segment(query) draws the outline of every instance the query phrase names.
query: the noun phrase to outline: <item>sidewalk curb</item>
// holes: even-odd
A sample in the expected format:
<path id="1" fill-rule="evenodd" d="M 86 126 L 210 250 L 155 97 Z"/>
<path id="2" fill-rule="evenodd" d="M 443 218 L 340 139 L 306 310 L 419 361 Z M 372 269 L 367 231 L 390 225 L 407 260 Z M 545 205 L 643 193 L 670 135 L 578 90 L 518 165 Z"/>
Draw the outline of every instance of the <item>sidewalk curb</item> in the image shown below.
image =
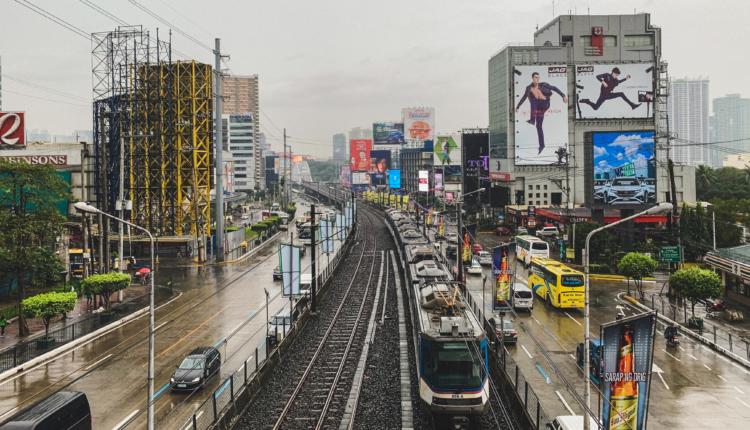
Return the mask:
<path id="1" fill-rule="evenodd" d="M 149 307 L 145 307 L 79 338 L 17 366 L 0 373 L 0 384 L 7 382 L 6 380 L 38 366 L 50 362 L 59 357 L 66 354 L 72 350 L 84 345 L 148 313 Z M 157 310 L 171 303 L 181 297 L 183 293 L 181 291 L 179 294 L 156 308 Z"/>
<path id="2" fill-rule="evenodd" d="M 285 232 L 280 230 L 275 234 L 269 238 L 265 240 L 262 244 L 234 260 L 228 260 L 223 262 L 217 263 L 213 263 L 217 265 L 231 264 L 240 262 L 253 255 L 263 248 L 272 241 L 276 239 L 280 235 Z"/>
<path id="3" fill-rule="evenodd" d="M 750 361 L 749 361 L 730 351 L 725 348 L 718 345 L 701 335 L 677 322 L 676 322 L 660 313 L 656 312 L 656 316 L 660 319 L 678 327 L 678 330 L 712 349 L 717 352 L 718 352 L 748 369 L 750 369 Z M 644 311 L 651 311 L 653 310 L 644 305 L 634 298 L 623 293 L 621 293 L 617 296 Z"/>

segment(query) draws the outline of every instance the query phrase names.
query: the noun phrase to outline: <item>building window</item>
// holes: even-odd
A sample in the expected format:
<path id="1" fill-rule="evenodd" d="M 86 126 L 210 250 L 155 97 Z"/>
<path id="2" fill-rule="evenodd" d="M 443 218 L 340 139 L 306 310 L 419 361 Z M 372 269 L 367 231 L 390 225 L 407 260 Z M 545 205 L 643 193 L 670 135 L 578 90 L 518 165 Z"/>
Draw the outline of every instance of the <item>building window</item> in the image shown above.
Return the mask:
<path id="1" fill-rule="evenodd" d="M 543 185 L 543 189 L 546 190 L 548 189 L 548 187 L 545 183 L 545 185 Z"/>
<path id="2" fill-rule="evenodd" d="M 536 190 L 540 190 L 540 185 L 537 184 L 536 186 Z"/>
<path id="3" fill-rule="evenodd" d="M 536 193 L 536 198 L 540 198 L 540 193 Z"/>
<path id="4" fill-rule="evenodd" d="M 543 204 L 546 205 L 548 204 L 546 200 L 545 200 Z"/>
<path id="5" fill-rule="evenodd" d="M 529 198 L 533 198 L 533 193 L 529 193 L 528 196 Z"/>
<path id="6" fill-rule="evenodd" d="M 533 190 L 533 185 L 529 185 L 528 188 L 529 190 Z"/>
<path id="7" fill-rule="evenodd" d="M 547 198 L 547 193 L 543 193 L 543 197 L 546 198 Z"/>
<path id="8" fill-rule="evenodd" d="M 603 35 L 603 47 L 617 47 L 617 36 L 611 35 Z M 591 47 L 591 38 L 590 34 L 585 36 L 580 36 L 580 41 L 582 46 L 587 47 Z"/>
<path id="9" fill-rule="evenodd" d="M 623 47 L 636 47 L 653 46 L 653 35 L 625 35 L 623 38 Z"/>

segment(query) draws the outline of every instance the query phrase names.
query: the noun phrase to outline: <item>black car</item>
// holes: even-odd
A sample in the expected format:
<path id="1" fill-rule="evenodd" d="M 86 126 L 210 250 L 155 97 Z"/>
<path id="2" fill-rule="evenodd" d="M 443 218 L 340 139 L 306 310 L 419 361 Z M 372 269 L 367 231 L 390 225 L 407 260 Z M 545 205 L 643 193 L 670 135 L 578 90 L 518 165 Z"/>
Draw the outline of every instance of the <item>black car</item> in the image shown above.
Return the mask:
<path id="1" fill-rule="evenodd" d="M 90 407 L 86 396 L 83 392 L 59 391 L 23 410 L 4 423 L 0 428 L 12 430 L 27 429 L 83 430 L 91 430 L 92 426 Z"/>
<path id="2" fill-rule="evenodd" d="M 273 280 L 281 280 L 282 278 L 282 273 L 280 268 L 281 267 L 277 265 L 273 270 Z"/>
<path id="3" fill-rule="evenodd" d="M 207 380 L 214 375 L 219 373 L 221 361 L 219 351 L 212 347 L 201 347 L 193 350 L 182 362 L 177 368 L 173 376 L 170 380 L 170 386 L 173 391 L 184 390 L 194 390 L 203 386 Z"/>

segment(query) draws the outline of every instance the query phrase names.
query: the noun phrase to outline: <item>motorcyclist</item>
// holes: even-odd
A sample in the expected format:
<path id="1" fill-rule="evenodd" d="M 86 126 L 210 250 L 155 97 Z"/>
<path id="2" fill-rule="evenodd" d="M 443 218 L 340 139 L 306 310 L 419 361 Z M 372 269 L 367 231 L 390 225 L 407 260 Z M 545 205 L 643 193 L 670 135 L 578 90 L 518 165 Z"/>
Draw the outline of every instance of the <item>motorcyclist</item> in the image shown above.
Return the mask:
<path id="1" fill-rule="evenodd" d="M 668 344 L 674 344 L 676 340 L 678 332 L 677 327 L 671 324 L 666 327 L 664 332 L 664 336 L 666 339 Z"/>

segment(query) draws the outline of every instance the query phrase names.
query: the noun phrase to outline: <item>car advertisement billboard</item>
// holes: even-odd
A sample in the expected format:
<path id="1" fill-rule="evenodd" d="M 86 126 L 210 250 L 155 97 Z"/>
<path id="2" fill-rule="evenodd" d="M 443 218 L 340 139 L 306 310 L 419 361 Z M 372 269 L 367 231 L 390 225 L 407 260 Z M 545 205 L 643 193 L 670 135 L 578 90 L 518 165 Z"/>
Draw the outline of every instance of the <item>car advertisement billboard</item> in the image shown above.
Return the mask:
<path id="1" fill-rule="evenodd" d="M 610 64 L 576 65 L 576 119 L 629 118 L 647 118 L 653 116 L 654 86 L 654 65 L 650 63 L 633 63 L 629 64 Z"/>
<path id="2" fill-rule="evenodd" d="M 594 173 L 593 190 L 593 200 L 595 204 L 606 205 L 637 205 L 656 204 L 656 170 L 654 146 L 654 131 L 624 131 L 622 132 L 592 132 Z"/>
<path id="3" fill-rule="evenodd" d="M 603 428 L 609 430 L 631 429 L 636 430 L 646 429 L 651 375 L 653 367 L 653 353 L 656 318 L 655 311 L 634 316 L 603 325 L 601 329 L 601 371 L 602 407 L 601 413 Z"/>
<path id="4" fill-rule="evenodd" d="M 387 172 L 390 168 L 391 158 L 391 152 L 388 150 L 373 150 L 371 153 L 371 167 L 370 171 L 371 177 L 371 185 L 385 185 L 387 180 Z"/>
<path id="5" fill-rule="evenodd" d="M 415 107 L 413 108 L 406 108 L 402 109 L 402 114 L 404 129 L 404 138 L 407 140 L 414 140 L 421 141 L 434 139 L 434 108 L 426 107 Z"/>
<path id="6" fill-rule="evenodd" d="M 418 173 L 418 191 L 421 192 L 428 192 L 429 190 L 429 172 L 426 170 L 419 170 Z"/>
<path id="7" fill-rule="evenodd" d="M 529 66 L 515 66 L 514 71 L 515 129 L 515 165 L 546 165 L 556 163 L 558 159 L 556 152 L 561 148 L 568 149 L 568 118 L 567 65 L 531 65 Z"/>
<path id="8" fill-rule="evenodd" d="M 389 170 L 388 173 L 388 185 L 390 189 L 400 189 L 401 187 L 401 171 L 399 170 Z"/>
<path id="9" fill-rule="evenodd" d="M 444 136 L 437 136 L 436 141 L 433 147 L 434 154 L 434 158 L 433 162 L 434 166 L 459 165 L 461 164 L 461 150 L 460 145 L 461 139 L 459 135 L 448 135 Z"/>
<path id="10" fill-rule="evenodd" d="M 371 167 L 371 158 L 372 140 L 368 139 L 352 139 L 350 142 L 350 165 L 352 171 L 369 171 Z"/>
<path id="11" fill-rule="evenodd" d="M 373 124 L 373 145 L 395 144 L 399 145 L 404 143 L 404 124 L 395 122 L 378 122 Z"/>
<path id="12" fill-rule="evenodd" d="M 25 120 L 25 112 L 4 112 L 0 111 L 0 149 L 21 149 L 26 147 Z"/>
<path id="13" fill-rule="evenodd" d="M 370 176 L 369 172 L 362 172 L 358 171 L 356 172 L 352 172 L 351 175 L 352 180 L 351 181 L 352 185 L 369 185 L 370 183 Z"/>

